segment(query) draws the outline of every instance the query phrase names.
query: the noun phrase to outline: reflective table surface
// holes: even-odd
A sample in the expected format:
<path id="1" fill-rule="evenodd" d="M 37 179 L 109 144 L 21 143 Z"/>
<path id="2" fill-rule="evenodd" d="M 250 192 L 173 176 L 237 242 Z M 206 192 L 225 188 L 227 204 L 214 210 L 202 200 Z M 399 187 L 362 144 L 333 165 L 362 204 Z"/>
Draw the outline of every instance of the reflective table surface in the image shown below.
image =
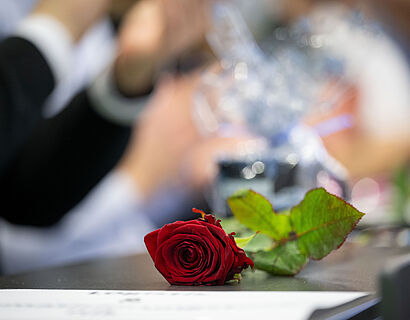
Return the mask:
<path id="1" fill-rule="evenodd" d="M 113 290 L 218 290 L 233 291 L 238 290 L 279 291 L 365 291 L 372 292 L 377 291 L 378 283 L 378 276 L 386 262 L 396 256 L 410 252 L 410 247 L 399 248 L 379 247 L 361 247 L 347 242 L 343 247 L 326 257 L 320 261 L 310 261 L 306 267 L 297 275 L 293 277 L 285 277 L 273 276 L 261 271 L 248 271 L 244 272 L 242 281 L 238 284 L 212 287 L 193 287 L 171 286 L 161 276 L 155 268 L 148 254 L 97 260 L 79 264 L 50 268 L 27 273 L 0 277 L 0 289 L 16 289 L 20 288 L 33 289 L 90 289 Z"/>

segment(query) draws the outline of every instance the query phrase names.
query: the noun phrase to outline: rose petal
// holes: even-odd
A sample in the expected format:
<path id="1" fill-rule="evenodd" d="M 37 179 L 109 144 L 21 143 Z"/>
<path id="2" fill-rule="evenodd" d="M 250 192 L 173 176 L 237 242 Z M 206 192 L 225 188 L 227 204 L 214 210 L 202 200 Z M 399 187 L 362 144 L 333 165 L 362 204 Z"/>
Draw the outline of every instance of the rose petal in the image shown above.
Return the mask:
<path id="1" fill-rule="evenodd" d="M 145 236 L 144 241 L 157 269 L 171 284 L 186 285 L 222 285 L 228 280 L 232 279 L 235 273 L 239 273 L 249 265 L 253 267 L 253 262 L 248 258 L 243 250 L 237 246 L 232 235 L 228 235 L 222 228 L 218 220 L 211 215 L 205 215 L 203 219 L 199 219 L 185 222 L 180 221 L 170 224 Z"/>
<path id="2" fill-rule="evenodd" d="M 181 242 L 189 241 L 193 243 L 198 251 L 202 261 L 205 261 L 207 256 L 209 256 L 209 252 L 203 252 L 209 250 L 204 245 L 200 246 L 194 243 L 201 243 L 205 240 L 203 238 L 197 235 L 176 234 L 158 248 L 156 257 L 155 258 L 155 264 L 157 268 L 164 276 L 168 280 L 175 276 L 182 276 L 190 278 L 190 273 L 193 270 L 185 270 L 179 262 L 175 260 L 176 256 L 175 254 L 176 248 Z"/>
<path id="3" fill-rule="evenodd" d="M 148 251 L 152 259 L 155 261 L 155 255 L 156 255 L 158 240 L 157 242 L 158 236 L 158 234 L 160 230 L 161 229 L 151 232 L 144 237 L 144 241 Z"/>
<path id="4" fill-rule="evenodd" d="M 158 249 L 157 261 L 156 265 L 158 269 L 170 283 L 176 284 L 176 282 L 181 283 L 188 283 L 196 281 L 203 281 L 210 277 L 212 282 L 216 278 L 221 277 L 220 273 L 223 273 L 222 277 L 225 277 L 229 269 L 224 268 L 220 269 L 221 261 L 221 248 L 224 249 L 212 235 L 207 228 L 197 227 L 195 231 L 200 235 L 188 234 L 178 234 L 174 235 Z M 198 250 L 203 257 L 201 259 L 201 263 L 195 269 L 187 270 L 175 261 L 175 243 L 187 241 L 188 240 L 193 241 L 193 243 L 196 247 L 203 248 L 203 250 Z M 214 243 L 210 240 L 214 239 Z M 188 229 L 182 229 L 186 231 Z M 192 231 L 190 227 L 188 228 Z"/>
<path id="5" fill-rule="evenodd" d="M 179 227 L 184 225 L 188 222 L 180 221 L 176 221 L 176 222 L 169 224 L 166 225 L 159 229 L 158 240 L 158 244 L 162 243 L 168 239 L 168 238 L 174 234 L 174 230 Z M 191 222 L 190 220 L 189 223 Z"/>

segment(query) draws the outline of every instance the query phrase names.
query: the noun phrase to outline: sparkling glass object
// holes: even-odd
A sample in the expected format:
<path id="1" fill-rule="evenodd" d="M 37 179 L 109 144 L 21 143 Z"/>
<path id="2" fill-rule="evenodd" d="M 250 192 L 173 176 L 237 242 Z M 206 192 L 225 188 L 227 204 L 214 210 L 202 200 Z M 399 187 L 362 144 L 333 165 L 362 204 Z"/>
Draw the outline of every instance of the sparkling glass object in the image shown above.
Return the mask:
<path id="1" fill-rule="evenodd" d="M 211 205 L 217 213 L 226 213 L 225 199 L 239 188 L 251 188 L 262 193 L 270 199 L 276 209 L 286 209 L 300 201 L 308 190 L 318 186 L 324 186 L 341 196 L 347 195 L 343 181 L 347 175 L 344 169 L 328 155 L 314 131 L 301 125 L 301 119 L 308 113 L 314 111 L 324 112 L 333 106 L 347 91 L 345 57 L 337 53 L 332 42 L 341 28 L 345 28 L 346 23 L 340 24 L 340 17 L 319 21 L 314 18 L 303 18 L 290 26 L 277 28 L 261 47 L 255 41 L 234 1 L 219 1 L 214 4 L 212 13 L 213 25 L 207 36 L 208 41 L 221 65 L 208 71 L 203 75 L 202 84 L 196 94 L 194 113 L 199 128 L 204 135 L 215 134 L 231 136 L 249 133 L 264 137 L 269 143 L 269 148 L 262 154 L 250 153 L 240 158 L 221 159 L 219 176 L 212 191 Z M 347 24 L 363 29 L 363 21 L 353 14 L 347 14 L 350 19 Z M 350 125 L 351 119 L 343 118 L 339 124 L 332 123 L 332 128 L 342 129 Z M 323 100 L 319 98 L 331 81 L 333 88 L 331 96 Z M 322 132 L 329 133 L 328 128 L 323 128 Z"/>

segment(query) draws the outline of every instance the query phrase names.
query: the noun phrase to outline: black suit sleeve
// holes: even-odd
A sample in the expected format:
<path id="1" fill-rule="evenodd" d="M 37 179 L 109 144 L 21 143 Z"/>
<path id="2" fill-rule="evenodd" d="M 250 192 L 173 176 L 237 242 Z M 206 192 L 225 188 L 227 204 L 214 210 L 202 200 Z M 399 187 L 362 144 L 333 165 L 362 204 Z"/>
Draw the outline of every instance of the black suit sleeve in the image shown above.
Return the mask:
<path id="1" fill-rule="evenodd" d="M 114 124 L 104 119 L 95 112 L 86 93 L 82 92 L 76 97 L 65 110 L 54 118 L 42 121 L 0 180 L 0 192 L 2 200 L 0 205 L 3 217 L 12 223 L 42 226 L 54 224 L 68 211 L 76 205 L 115 165 L 122 154 L 127 144 L 131 129 Z"/>
<path id="2" fill-rule="evenodd" d="M 0 175 L 14 154 L 25 141 L 32 131 L 41 120 L 41 109 L 47 97 L 51 92 L 55 83 L 51 70 L 44 58 L 35 46 L 28 41 L 17 37 L 15 38 L 8 38 L 0 43 Z"/>
<path id="3" fill-rule="evenodd" d="M 77 204 L 104 176 L 118 161 L 126 145 L 130 132 L 130 128 L 115 125 L 101 117 L 95 112 L 85 92 L 80 93 L 61 114 L 51 119 L 41 119 L 41 108 L 55 85 L 52 72 L 43 56 L 33 44 L 21 38 L 10 38 L 0 43 L 0 216 L 13 223 L 41 226 L 50 225 L 58 221 L 63 215 Z"/>

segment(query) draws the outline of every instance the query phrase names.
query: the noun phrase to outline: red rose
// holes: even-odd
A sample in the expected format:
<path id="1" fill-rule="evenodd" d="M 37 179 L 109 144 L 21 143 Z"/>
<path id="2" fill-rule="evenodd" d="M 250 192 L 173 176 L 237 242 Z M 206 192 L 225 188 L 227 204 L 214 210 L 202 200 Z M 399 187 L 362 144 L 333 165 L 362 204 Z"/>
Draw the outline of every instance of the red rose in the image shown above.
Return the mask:
<path id="1" fill-rule="evenodd" d="M 149 253 L 154 262 L 155 266 L 170 284 L 181 285 L 222 285 L 227 281 L 233 279 L 235 274 L 241 273 L 241 271 L 249 266 L 253 268 L 253 264 L 252 260 L 248 258 L 243 250 L 237 246 L 232 234 L 227 234 L 223 229 L 220 223 L 220 220 L 216 220 L 214 216 L 206 214 L 199 210 L 193 209 L 194 212 L 201 213 L 203 217 L 196 220 L 186 221 L 178 221 L 167 225 L 146 235 L 144 240 Z"/>

